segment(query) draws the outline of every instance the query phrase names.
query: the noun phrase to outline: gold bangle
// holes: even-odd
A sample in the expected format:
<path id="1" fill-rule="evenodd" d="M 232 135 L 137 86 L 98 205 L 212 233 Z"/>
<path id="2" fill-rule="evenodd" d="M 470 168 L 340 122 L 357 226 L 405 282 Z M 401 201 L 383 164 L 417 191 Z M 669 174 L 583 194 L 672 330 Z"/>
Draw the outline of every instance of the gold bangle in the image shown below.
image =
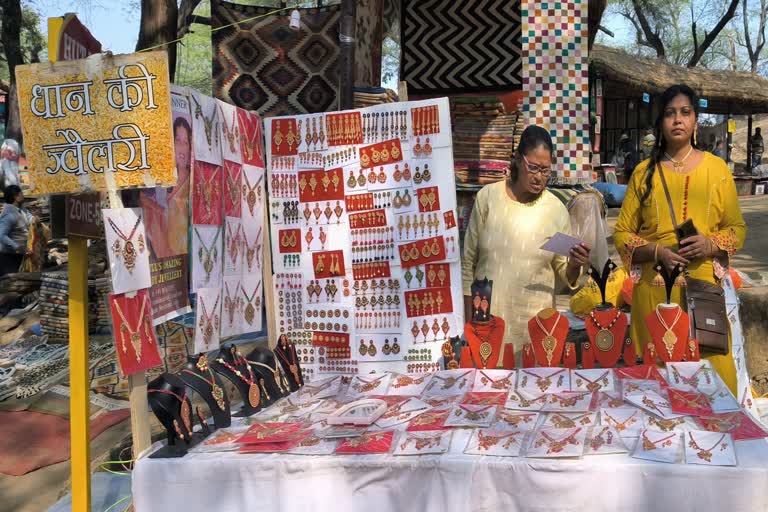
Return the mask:
<path id="1" fill-rule="evenodd" d="M 653 262 L 654 264 L 658 262 L 658 253 L 659 245 L 657 242 L 654 247 L 654 258 Z"/>

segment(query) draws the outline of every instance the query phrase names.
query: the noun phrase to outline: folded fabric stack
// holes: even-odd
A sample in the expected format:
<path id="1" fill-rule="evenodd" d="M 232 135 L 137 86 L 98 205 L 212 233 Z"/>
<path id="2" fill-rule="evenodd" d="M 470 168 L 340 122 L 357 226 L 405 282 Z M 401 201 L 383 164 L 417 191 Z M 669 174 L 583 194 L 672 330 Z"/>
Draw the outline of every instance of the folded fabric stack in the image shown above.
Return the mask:
<path id="1" fill-rule="evenodd" d="M 42 333 L 47 335 L 53 340 L 68 341 L 69 329 L 68 304 L 69 297 L 68 290 L 69 285 L 67 271 L 62 269 L 61 271 L 45 272 L 42 275 L 40 295 L 40 321 Z M 106 301 L 109 290 L 109 277 L 103 276 L 88 279 L 89 298 L 88 319 L 90 333 L 108 332 L 110 319 Z"/>
<path id="2" fill-rule="evenodd" d="M 396 92 L 389 89 L 378 87 L 374 87 L 362 88 L 356 87 L 353 92 L 354 98 L 354 108 L 361 108 L 389 103 L 393 103 L 398 101 L 398 96 Z"/>
<path id="3" fill-rule="evenodd" d="M 496 97 L 451 97 L 451 108 L 453 131 L 454 165 L 458 190 L 476 190 L 484 185 L 504 179 L 514 147 L 515 130 L 519 117 L 518 113 L 506 113 L 503 103 Z"/>
<path id="4" fill-rule="evenodd" d="M 34 301 L 37 297 L 37 293 L 40 287 L 41 273 L 12 273 L 6 275 L 0 282 L 0 315 L 5 314 L 8 310 L 19 306 L 19 304 L 28 304 Z"/>

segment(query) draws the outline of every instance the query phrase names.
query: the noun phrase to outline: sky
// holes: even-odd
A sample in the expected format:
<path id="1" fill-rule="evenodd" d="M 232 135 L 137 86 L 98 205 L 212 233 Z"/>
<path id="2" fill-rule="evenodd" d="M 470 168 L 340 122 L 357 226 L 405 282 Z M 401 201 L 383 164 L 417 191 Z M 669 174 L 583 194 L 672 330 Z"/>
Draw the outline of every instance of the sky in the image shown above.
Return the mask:
<path id="1" fill-rule="evenodd" d="M 41 15 L 41 31 L 47 38 L 47 18 L 62 16 L 66 13 L 75 12 L 80 20 L 101 43 L 104 50 L 109 50 L 116 54 L 133 52 L 138 38 L 139 24 L 139 11 L 129 12 L 130 1 L 123 0 L 36 0 L 33 5 Z"/>

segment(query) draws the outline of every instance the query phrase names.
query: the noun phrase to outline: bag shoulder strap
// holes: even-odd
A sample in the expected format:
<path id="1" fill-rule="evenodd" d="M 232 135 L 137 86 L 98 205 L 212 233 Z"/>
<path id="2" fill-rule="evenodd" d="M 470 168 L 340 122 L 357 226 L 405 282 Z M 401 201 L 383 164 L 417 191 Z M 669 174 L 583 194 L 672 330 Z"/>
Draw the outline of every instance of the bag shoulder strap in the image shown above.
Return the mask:
<path id="1" fill-rule="evenodd" d="M 659 176 L 663 187 L 667 202 L 671 217 L 671 219 L 674 229 L 677 230 L 678 226 L 674 209 L 671 197 L 664 174 L 663 169 L 659 162 L 658 167 Z"/>

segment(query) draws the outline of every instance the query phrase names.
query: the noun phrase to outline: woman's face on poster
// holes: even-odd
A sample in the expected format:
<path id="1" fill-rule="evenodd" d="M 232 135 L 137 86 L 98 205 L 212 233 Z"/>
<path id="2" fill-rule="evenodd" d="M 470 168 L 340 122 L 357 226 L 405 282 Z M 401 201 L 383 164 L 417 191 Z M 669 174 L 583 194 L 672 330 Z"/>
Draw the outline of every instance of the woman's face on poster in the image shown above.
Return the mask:
<path id="1" fill-rule="evenodd" d="M 177 169 L 180 174 L 184 173 L 189 174 L 191 163 L 191 135 L 186 127 L 182 126 L 178 126 L 175 132 L 175 138 L 174 142 L 175 148 L 175 161 Z"/>

